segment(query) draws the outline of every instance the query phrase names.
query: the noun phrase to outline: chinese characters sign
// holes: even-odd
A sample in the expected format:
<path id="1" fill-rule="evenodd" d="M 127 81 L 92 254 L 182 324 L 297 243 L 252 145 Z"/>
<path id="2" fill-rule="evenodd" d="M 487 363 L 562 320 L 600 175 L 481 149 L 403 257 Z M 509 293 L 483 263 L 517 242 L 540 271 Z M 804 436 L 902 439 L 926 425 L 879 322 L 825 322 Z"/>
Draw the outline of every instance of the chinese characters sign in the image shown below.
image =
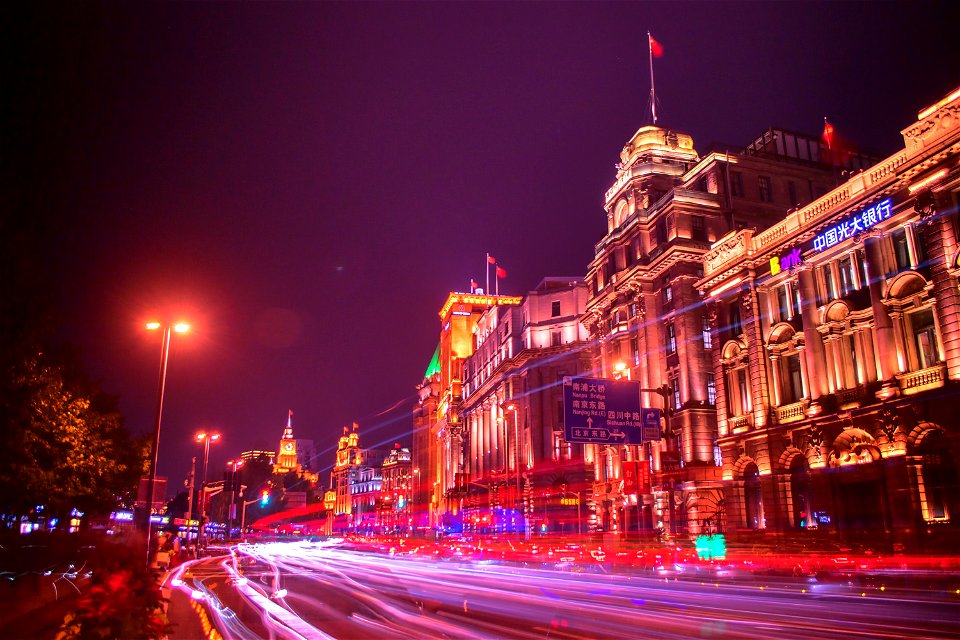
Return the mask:
<path id="1" fill-rule="evenodd" d="M 821 234 L 814 238 L 813 245 L 815 251 L 822 251 L 856 235 L 891 217 L 892 213 L 891 199 L 885 199 L 876 205 L 862 211 L 838 224 L 834 225 Z"/>
<path id="2" fill-rule="evenodd" d="M 660 411 L 655 409 L 643 409 L 640 405 L 640 383 L 628 381 L 588 378 L 564 378 L 564 428 L 566 441 L 584 443 L 639 444 L 647 440 L 660 439 Z"/>

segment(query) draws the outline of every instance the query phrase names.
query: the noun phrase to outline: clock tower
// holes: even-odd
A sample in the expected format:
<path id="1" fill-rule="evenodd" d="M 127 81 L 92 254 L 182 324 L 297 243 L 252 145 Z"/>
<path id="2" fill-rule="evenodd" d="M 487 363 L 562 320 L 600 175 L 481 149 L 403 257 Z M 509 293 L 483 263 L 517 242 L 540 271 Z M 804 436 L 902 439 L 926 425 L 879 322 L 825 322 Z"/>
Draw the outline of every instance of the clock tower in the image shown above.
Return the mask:
<path id="1" fill-rule="evenodd" d="M 293 435 L 292 428 L 292 410 L 289 410 L 287 423 L 278 447 L 275 467 L 274 469 L 275 473 L 282 473 L 299 470 L 298 459 L 297 442 Z"/>

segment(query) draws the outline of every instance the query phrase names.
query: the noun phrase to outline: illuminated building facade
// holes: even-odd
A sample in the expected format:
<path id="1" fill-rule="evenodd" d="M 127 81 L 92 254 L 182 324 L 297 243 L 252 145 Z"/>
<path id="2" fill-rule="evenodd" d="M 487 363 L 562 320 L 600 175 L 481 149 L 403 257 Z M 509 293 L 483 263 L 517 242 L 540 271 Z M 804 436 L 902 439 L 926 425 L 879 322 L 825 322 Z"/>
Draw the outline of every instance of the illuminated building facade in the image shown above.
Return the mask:
<path id="1" fill-rule="evenodd" d="M 382 480 L 377 508 L 377 528 L 385 532 L 408 532 L 413 524 L 411 500 L 411 489 L 413 485 L 412 459 L 410 450 L 397 444 L 386 456 L 381 467 Z"/>
<path id="2" fill-rule="evenodd" d="M 704 257 L 704 277 L 695 285 L 708 303 L 723 484 L 726 495 L 726 530 L 761 530 L 890 542 L 914 546 L 956 539 L 960 516 L 957 463 L 960 458 L 956 397 L 960 382 L 960 221 L 957 210 L 960 179 L 960 90 L 920 114 L 918 121 L 902 131 L 905 148 L 845 181 L 761 232 L 745 229 L 725 234 Z"/>
<path id="3" fill-rule="evenodd" d="M 440 311 L 441 330 L 438 349 L 418 392 L 418 402 L 413 411 L 414 433 L 413 441 L 415 473 L 420 476 L 414 480 L 420 486 L 416 493 L 427 505 L 428 527 L 444 526 L 444 522 L 457 517 L 459 502 L 454 496 L 454 489 L 462 484 L 465 477 L 463 447 L 465 439 L 463 428 L 459 418 L 459 407 L 462 400 L 463 360 L 473 353 L 475 328 L 482 314 L 489 308 L 504 305 L 517 305 L 522 301 L 520 297 L 451 292 Z"/>
<path id="4" fill-rule="evenodd" d="M 586 279 L 591 294 L 582 321 L 596 345 L 591 376 L 605 378 L 623 377 L 640 382 L 642 407 L 667 408 L 662 440 L 641 445 L 585 445 L 584 457 L 594 468 L 593 500 L 600 531 L 613 532 L 663 530 L 672 533 L 696 533 L 713 523 L 723 506 L 719 457 L 716 453 L 716 387 L 713 375 L 713 341 L 706 310 L 695 283 L 702 278 L 703 258 L 714 242 L 735 228 L 771 226 L 791 207 L 811 201 L 833 185 L 832 170 L 819 162 L 820 141 L 781 130 L 770 130 L 744 150 L 698 155 L 690 135 L 654 126 L 640 128 L 622 149 L 615 182 L 604 196 L 608 233 L 598 242 Z M 640 480 L 633 491 L 624 491 L 624 465 L 634 465 Z M 847 162 L 860 163 L 860 156 L 848 156 Z"/>
<path id="5" fill-rule="evenodd" d="M 589 295 L 582 278 L 546 278 L 517 305 L 491 306 L 480 315 L 473 331 L 474 353 L 463 360 L 463 401 L 458 410 L 463 430 L 463 479 L 449 494 L 462 508 L 462 523 L 465 530 L 519 532 L 528 529 L 543 532 L 577 532 L 577 518 L 587 512 L 568 502 L 573 495 L 586 495 L 593 479 L 583 459 L 583 446 L 567 444 L 563 439 L 562 378 L 583 375 L 590 367 L 586 330 L 579 321 Z"/>
<path id="6" fill-rule="evenodd" d="M 334 517 L 332 527 L 333 533 L 342 533 L 350 531 L 372 531 L 376 523 L 376 507 L 381 485 L 380 468 L 383 458 L 382 452 L 374 449 L 364 449 L 360 446 L 357 422 L 353 424 L 352 429 L 344 428 L 344 433 L 339 439 L 334 466 L 331 472 L 330 491 L 335 493 L 331 502 L 329 494 L 325 497 L 325 502 L 332 503 Z"/>

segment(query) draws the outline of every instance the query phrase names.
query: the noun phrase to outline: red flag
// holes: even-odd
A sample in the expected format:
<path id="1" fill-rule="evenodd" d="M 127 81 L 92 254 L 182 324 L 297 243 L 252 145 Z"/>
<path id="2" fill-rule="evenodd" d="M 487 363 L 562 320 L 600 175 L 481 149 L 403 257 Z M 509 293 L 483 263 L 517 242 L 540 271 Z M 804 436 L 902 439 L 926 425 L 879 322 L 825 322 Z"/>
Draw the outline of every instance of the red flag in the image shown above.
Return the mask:
<path id="1" fill-rule="evenodd" d="M 496 259 L 488 254 L 487 256 L 487 260 L 489 264 L 496 264 Z"/>
<path id="2" fill-rule="evenodd" d="M 828 149 L 832 149 L 834 140 L 834 128 L 828 121 L 825 116 L 824 121 L 824 127 L 822 135 L 822 141 L 826 144 Z"/>
<path id="3" fill-rule="evenodd" d="M 496 274 L 497 278 L 503 278 L 507 277 L 507 273 L 506 270 L 498 266 L 496 268 Z"/>
<path id="4" fill-rule="evenodd" d="M 649 44 L 651 53 L 654 58 L 659 58 L 663 56 L 664 51 L 663 46 L 652 37 L 648 33 Z"/>

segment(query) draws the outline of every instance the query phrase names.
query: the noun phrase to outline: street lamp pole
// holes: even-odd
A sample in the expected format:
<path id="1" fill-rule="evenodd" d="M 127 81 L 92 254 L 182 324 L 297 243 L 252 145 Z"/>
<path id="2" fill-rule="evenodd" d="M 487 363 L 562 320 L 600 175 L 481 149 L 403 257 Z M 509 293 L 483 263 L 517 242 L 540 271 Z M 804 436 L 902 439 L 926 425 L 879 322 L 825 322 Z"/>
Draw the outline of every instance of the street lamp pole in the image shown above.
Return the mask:
<path id="1" fill-rule="evenodd" d="M 204 521 L 206 504 L 206 491 L 209 451 L 211 441 L 215 441 L 220 438 L 220 434 L 209 434 L 204 432 L 196 435 L 196 441 L 204 441 L 204 457 L 200 504 L 200 518 L 198 536 L 198 546 L 202 548 L 205 537 L 205 525 Z"/>
<path id="2" fill-rule="evenodd" d="M 151 524 L 155 490 L 160 436 L 163 404 L 172 330 L 181 333 L 189 331 L 189 325 L 185 323 L 179 323 L 173 326 L 169 325 L 162 326 L 160 322 L 151 322 L 146 325 L 147 330 L 156 330 L 163 329 L 162 338 L 159 379 L 151 458 L 150 470 L 148 482 L 145 529 L 146 533 L 146 560 L 148 568 L 151 563 Z"/>

